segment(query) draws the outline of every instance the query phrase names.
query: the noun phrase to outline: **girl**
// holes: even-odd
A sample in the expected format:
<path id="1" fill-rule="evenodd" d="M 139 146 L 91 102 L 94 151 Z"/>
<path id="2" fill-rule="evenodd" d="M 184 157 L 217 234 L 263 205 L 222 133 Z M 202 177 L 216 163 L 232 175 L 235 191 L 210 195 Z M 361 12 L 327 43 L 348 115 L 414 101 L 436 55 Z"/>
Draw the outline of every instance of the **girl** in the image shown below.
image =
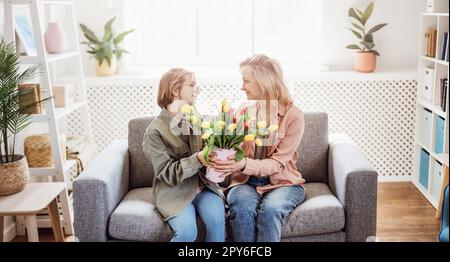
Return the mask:
<path id="1" fill-rule="evenodd" d="M 179 122 L 176 117 L 184 104 L 192 105 L 198 93 L 193 73 L 176 67 L 165 73 L 160 81 L 158 93 L 157 102 L 161 109 L 159 116 L 153 120 L 145 132 L 143 144 L 144 153 L 151 160 L 154 170 L 153 192 L 155 201 L 155 205 L 163 220 L 168 222 L 174 232 L 172 242 L 188 242 L 195 241 L 197 236 L 196 213 L 200 216 L 206 227 L 206 242 L 223 242 L 225 237 L 224 206 L 224 198 L 223 193 L 218 185 L 205 179 L 204 174 L 200 169 L 206 164 L 201 147 L 201 137 L 194 132 L 193 128 L 184 121 L 181 123 L 186 129 L 180 134 L 174 130 L 179 127 Z"/>
<path id="2" fill-rule="evenodd" d="M 243 242 L 267 242 L 280 241 L 282 225 L 291 211 L 304 201 L 305 195 L 303 186 L 304 180 L 296 167 L 296 163 L 299 157 L 297 150 L 302 138 L 304 130 L 304 119 L 303 114 L 293 103 L 283 79 L 282 71 L 278 62 L 264 55 L 257 55 L 245 60 L 240 65 L 243 82 L 242 90 L 245 91 L 249 100 L 255 100 L 257 119 L 270 120 L 269 124 L 278 124 L 278 129 L 276 133 L 271 135 L 268 143 L 255 145 L 255 142 L 246 142 L 242 145 L 247 157 L 237 163 L 233 158 L 223 161 L 212 158 L 213 167 L 224 173 L 233 172 L 232 181 L 228 189 L 227 199 L 230 209 L 230 216 L 234 241 Z"/>

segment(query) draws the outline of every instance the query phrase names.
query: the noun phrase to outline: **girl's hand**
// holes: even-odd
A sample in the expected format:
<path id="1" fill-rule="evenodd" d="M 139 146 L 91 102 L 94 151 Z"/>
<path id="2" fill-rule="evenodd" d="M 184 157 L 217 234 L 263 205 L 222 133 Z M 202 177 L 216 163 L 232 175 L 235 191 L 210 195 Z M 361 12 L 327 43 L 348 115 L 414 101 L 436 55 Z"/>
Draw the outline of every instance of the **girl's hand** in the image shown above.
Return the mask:
<path id="1" fill-rule="evenodd" d="M 214 155 L 211 151 L 208 155 L 208 159 L 210 160 L 208 163 L 204 157 L 204 151 L 203 150 L 197 153 L 197 158 L 202 165 L 205 166 L 211 166 L 211 159 L 212 159 Z"/>

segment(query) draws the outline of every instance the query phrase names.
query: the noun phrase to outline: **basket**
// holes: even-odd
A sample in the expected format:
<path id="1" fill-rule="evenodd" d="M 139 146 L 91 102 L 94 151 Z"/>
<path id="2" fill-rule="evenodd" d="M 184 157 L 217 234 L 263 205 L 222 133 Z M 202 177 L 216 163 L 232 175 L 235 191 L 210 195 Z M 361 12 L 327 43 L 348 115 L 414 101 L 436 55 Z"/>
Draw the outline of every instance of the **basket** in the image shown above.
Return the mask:
<path id="1" fill-rule="evenodd" d="M 33 135 L 26 138 L 24 142 L 24 149 L 25 155 L 28 160 L 29 167 L 39 168 L 40 167 L 50 167 L 54 166 L 54 162 L 53 158 L 50 135 L 46 134 L 42 134 L 38 135 Z M 66 158 L 65 137 L 61 136 L 60 141 L 61 150 L 63 155 L 63 162 Z"/>
<path id="2" fill-rule="evenodd" d="M 14 157 L 16 161 L 9 163 L 4 163 L 0 164 L 0 196 L 12 194 L 19 192 L 23 190 L 26 184 L 29 177 L 29 171 L 26 157 L 19 155 Z"/>

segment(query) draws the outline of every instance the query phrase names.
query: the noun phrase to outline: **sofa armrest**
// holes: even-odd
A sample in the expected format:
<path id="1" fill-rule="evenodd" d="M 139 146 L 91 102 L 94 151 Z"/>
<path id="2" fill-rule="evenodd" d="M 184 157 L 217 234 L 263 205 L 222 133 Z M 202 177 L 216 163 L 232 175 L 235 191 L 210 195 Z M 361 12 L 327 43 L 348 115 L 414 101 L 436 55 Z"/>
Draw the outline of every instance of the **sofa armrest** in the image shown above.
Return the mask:
<path id="1" fill-rule="evenodd" d="M 74 181 L 73 189 L 74 223 L 75 235 L 81 241 L 104 241 L 108 240 L 108 224 L 109 218 L 112 213 L 121 200 L 128 191 L 129 187 L 129 161 L 128 144 L 127 140 L 118 140 L 112 142 L 102 153 L 98 155 L 85 171 Z"/>
<path id="2" fill-rule="evenodd" d="M 376 235 L 377 190 L 378 174 L 371 165 L 364 157 L 358 147 L 352 142 L 348 136 L 342 135 L 330 136 L 329 155 L 328 161 L 329 169 L 329 186 L 332 191 L 337 197 L 344 207 L 346 216 L 345 221 L 346 241 L 366 241 L 368 237 Z"/>

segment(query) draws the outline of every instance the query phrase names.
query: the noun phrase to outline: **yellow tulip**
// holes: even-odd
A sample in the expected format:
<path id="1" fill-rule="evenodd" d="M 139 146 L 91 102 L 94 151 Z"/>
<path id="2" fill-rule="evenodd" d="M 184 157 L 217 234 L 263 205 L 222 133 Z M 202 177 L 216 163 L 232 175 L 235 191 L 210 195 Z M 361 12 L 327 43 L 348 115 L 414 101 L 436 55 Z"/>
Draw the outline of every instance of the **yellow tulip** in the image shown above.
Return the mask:
<path id="1" fill-rule="evenodd" d="M 223 106 L 223 111 L 224 113 L 228 113 L 230 109 L 228 105 L 224 105 L 226 106 Z"/>
<path id="2" fill-rule="evenodd" d="M 276 124 L 272 124 L 274 125 L 270 125 L 268 129 L 269 129 L 270 132 L 276 132 L 274 131 L 278 130 L 279 126 Z"/>
<path id="3" fill-rule="evenodd" d="M 201 125 L 202 128 L 205 129 L 209 128 L 211 124 L 208 122 L 204 121 Z"/>
<path id="4" fill-rule="evenodd" d="M 198 121 L 198 118 L 194 115 L 192 115 L 191 118 L 191 122 L 194 126 Z"/>
<path id="5" fill-rule="evenodd" d="M 186 104 L 182 106 L 181 111 L 183 113 L 191 113 L 193 110 L 192 106 L 191 106 L 187 104 Z"/>
<path id="6" fill-rule="evenodd" d="M 219 128 L 223 128 L 226 124 L 224 121 L 219 121 L 218 120 L 217 125 Z"/>
<path id="7" fill-rule="evenodd" d="M 231 124 L 226 128 L 231 132 L 232 132 L 237 128 L 237 124 Z"/>
<path id="8" fill-rule="evenodd" d="M 263 144 L 261 140 L 260 139 L 256 139 L 255 142 L 256 145 L 258 146 L 262 146 Z"/>
<path id="9" fill-rule="evenodd" d="M 249 134 L 245 136 L 244 139 L 245 142 L 250 142 L 254 140 L 255 140 L 255 134 Z"/>
<path id="10" fill-rule="evenodd" d="M 226 98 L 222 100 L 222 108 L 228 105 L 229 103 L 227 99 Z"/>
<path id="11" fill-rule="evenodd" d="M 202 140 L 207 140 L 211 135 L 211 133 L 209 132 L 207 132 L 202 135 Z"/>
<path id="12" fill-rule="evenodd" d="M 259 129 L 266 128 L 267 124 L 267 122 L 265 121 L 259 121 L 257 124 L 257 126 Z"/>

